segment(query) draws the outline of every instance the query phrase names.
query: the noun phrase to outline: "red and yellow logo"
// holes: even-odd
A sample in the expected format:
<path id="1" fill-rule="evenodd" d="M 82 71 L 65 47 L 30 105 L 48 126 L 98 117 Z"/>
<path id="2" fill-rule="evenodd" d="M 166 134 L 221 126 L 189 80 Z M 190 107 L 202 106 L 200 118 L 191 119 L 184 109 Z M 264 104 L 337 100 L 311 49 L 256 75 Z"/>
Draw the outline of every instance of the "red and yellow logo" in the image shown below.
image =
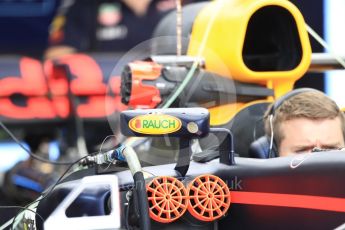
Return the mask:
<path id="1" fill-rule="evenodd" d="M 173 116 L 162 114 L 148 114 L 146 115 L 142 115 L 132 118 L 129 122 L 129 128 L 133 131 L 138 133 L 154 135 L 166 134 L 173 133 L 179 130 L 181 130 L 180 129 L 182 125 L 181 120 Z"/>

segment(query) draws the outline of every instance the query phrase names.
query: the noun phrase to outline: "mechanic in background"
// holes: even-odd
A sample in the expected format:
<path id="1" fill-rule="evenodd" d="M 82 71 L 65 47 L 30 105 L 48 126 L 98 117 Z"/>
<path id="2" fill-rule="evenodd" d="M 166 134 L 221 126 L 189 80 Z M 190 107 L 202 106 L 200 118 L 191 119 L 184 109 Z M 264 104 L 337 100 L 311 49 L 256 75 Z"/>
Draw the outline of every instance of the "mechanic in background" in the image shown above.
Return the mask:
<path id="1" fill-rule="evenodd" d="M 269 140 L 271 137 L 271 133 L 273 132 L 275 146 L 280 156 L 286 156 L 301 153 L 316 151 L 326 149 L 339 149 L 344 148 L 345 121 L 343 112 L 339 108 L 335 102 L 319 90 L 312 90 L 297 94 L 284 100 L 275 110 L 273 116 L 270 112 L 270 107 L 266 113 L 265 130 Z M 270 117 L 272 117 L 272 121 L 270 123 Z"/>
<path id="2" fill-rule="evenodd" d="M 111 60 L 115 62 L 118 57 L 142 42 L 150 39 L 156 26 L 163 17 L 176 8 L 176 0 L 62 0 L 59 8 L 50 28 L 49 47 L 46 51 L 45 58 L 50 59 L 57 59 L 61 58 L 65 55 L 77 52 L 81 53 L 100 52 L 98 53 L 110 52 L 115 57 Z M 121 136 L 118 129 L 113 131 L 109 129 L 108 125 L 105 127 L 99 125 L 97 133 L 94 126 L 92 132 L 85 132 L 88 145 L 92 145 L 101 141 L 108 135 L 115 133 L 117 137 Z M 180 0 L 182 5 L 207 0 Z M 104 81 L 107 82 L 109 76 L 102 68 Z M 103 147 L 107 148 L 108 141 Z M 114 138 L 118 141 L 121 139 Z M 99 140 L 100 136 L 102 140 Z M 109 147 L 113 144 L 112 142 Z"/>
<path id="3" fill-rule="evenodd" d="M 65 54 L 76 52 L 90 52 L 94 51 L 101 52 L 125 52 L 141 42 L 150 38 L 156 25 L 166 14 L 175 8 L 176 0 L 63 0 L 51 25 L 49 42 L 50 46 L 46 52 L 46 58 L 55 58 Z M 184 5 L 194 1 L 191 0 L 180 0 Z"/>

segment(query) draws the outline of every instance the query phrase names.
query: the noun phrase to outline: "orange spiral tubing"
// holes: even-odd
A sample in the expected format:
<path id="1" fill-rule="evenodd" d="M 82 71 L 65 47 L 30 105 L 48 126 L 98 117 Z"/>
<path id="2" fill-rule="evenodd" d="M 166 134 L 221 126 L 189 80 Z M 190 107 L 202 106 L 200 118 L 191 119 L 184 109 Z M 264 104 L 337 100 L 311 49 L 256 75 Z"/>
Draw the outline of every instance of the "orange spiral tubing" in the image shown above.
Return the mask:
<path id="1" fill-rule="evenodd" d="M 188 187 L 187 192 L 189 196 L 189 201 L 188 210 L 196 219 L 204 221 L 213 221 L 225 215 L 230 207 L 231 200 L 230 191 L 227 185 L 223 180 L 216 176 L 212 175 L 202 175 L 197 177 L 190 183 Z"/>
<path id="2" fill-rule="evenodd" d="M 174 221 L 183 215 L 187 209 L 188 205 L 187 192 L 182 182 L 173 177 L 166 176 L 162 176 L 153 179 L 150 183 L 146 185 L 147 192 L 148 196 L 149 208 L 149 214 L 152 219 L 158 222 L 163 223 L 169 223 Z"/>

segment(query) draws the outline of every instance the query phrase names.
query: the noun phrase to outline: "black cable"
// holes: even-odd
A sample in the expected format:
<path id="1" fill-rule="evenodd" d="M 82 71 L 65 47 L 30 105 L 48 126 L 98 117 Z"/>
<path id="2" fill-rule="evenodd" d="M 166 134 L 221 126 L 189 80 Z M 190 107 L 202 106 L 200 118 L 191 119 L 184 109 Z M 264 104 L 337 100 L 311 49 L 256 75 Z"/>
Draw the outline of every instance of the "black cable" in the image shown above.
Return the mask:
<path id="1" fill-rule="evenodd" d="M 79 100 L 76 95 L 74 95 L 71 89 L 72 75 L 72 74 L 68 65 L 64 64 L 66 65 L 60 65 L 63 66 L 65 68 L 68 86 L 68 92 L 67 96 L 70 103 L 71 115 L 74 119 L 76 131 L 77 139 L 77 149 L 80 150 L 79 147 L 79 139 L 81 138 L 83 142 L 84 148 L 85 146 L 85 151 L 87 151 L 87 149 L 85 145 L 85 138 L 84 125 L 82 119 L 78 116 L 76 107 L 79 103 Z"/>
<path id="2" fill-rule="evenodd" d="M 53 190 L 57 185 L 64 177 L 74 165 L 78 163 L 90 155 L 86 155 L 88 156 L 85 156 L 73 162 L 65 171 L 54 184 L 51 188 L 44 196 L 43 198 L 42 196 L 42 199 L 48 196 Z M 96 153 L 95 151 L 93 154 Z"/>
<path id="3" fill-rule="evenodd" d="M 25 206 L 26 208 L 31 205 L 44 199 L 51 193 L 58 184 L 64 177 L 74 165 L 78 163 L 82 160 L 89 156 L 90 155 L 88 155 L 81 158 L 70 164 L 70 165 L 65 171 L 59 178 L 51 187 L 48 191 L 48 192 L 43 195 L 42 196 L 41 198 L 32 202 Z M 15 222 L 15 220 L 18 216 L 20 213 L 19 211 L 14 217 L 11 224 L 11 229 L 13 229 L 13 226 Z M 91 154 L 94 154 L 98 152 L 95 152 Z M 44 223 L 44 220 L 43 221 Z"/>
<path id="4" fill-rule="evenodd" d="M 79 159 L 73 162 L 61 162 L 51 161 L 43 158 L 33 153 L 29 150 L 23 145 L 20 142 L 6 126 L 0 121 L 0 125 L 13 140 L 22 148 L 33 158 L 40 161 L 47 163 L 58 165 L 70 165 L 54 184 L 48 192 L 39 199 L 35 200 L 24 207 L 22 208 L 28 209 L 28 206 L 32 205 L 33 203 L 41 201 L 49 195 L 57 185 L 64 177 L 67 173 L 73 166 L 86 158 L 86 157 L 99 153 L 99 151 L 95 152 L 94 152 Z M 13 229 L 13 227 L 15 220 L 18 216 L 20 212 L 18 212 L 14 217 L 12 222 L 11 225 L 11 229 Z M 45 222 L 44 221 L 38 213 L 37 214 L 39 215 L 43 222 Z"/>
<path id="5" fill-rule="evenodd" d="M 0 125 L 9 136 L 25 151 L 34 159 L 45 163 L 49 163 L 55 165 L 69 165 L 75 163 L 73 162 L 65 162 L 53 161 L 43 158 L 40 156 L 34 153 L 29 150 L 21 143 L 20 142 L 8 128 L 0 121 Z"/>
<path id="6" fill-rule="evenodd" d="M 140 215 L 139 218 L 140 229 L 145 230 L 149 230 L 151 229 L 151 225 L 150 218 L 148 212 L 149 208 L 147 194 L 145 184 L 145 180 L 142 172 L 138 171 L 133 175 L 135 190 L 134 188 L 134 192 L 136 192 L 138 199 L 138 207 Z"/>

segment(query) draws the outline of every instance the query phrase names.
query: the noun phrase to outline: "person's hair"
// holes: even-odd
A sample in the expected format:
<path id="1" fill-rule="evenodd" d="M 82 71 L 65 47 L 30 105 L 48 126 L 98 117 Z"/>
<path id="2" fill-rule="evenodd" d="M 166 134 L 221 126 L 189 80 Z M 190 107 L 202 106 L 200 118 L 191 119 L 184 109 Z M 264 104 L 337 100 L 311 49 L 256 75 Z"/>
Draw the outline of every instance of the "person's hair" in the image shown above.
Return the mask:
<path id="1" fill-rule="evenodd" d="M 341 127 L 343 135 L 343 138 L 345 138 L 345 118 L 343 112 L 339 108 L 335 102 L 326 95 L 321 92 L 317 91 L 311 91 L 298 94 L 290 98 L 285 101 L 275 110 L 272 123 L 274 140 L 279 149 L 280 144 L 284 137 L 281 128 L 280 124 L 285 121 L 290 120 L 297 118 L 305 118 L 313 120 L 333 119 L 339 116 L 341 123 Z M 265 131 L 266 135 L 271 136 L 271 127 L 269 119 L 269 112 L 272 104 L 268 109 L 265 115 Z"/>

